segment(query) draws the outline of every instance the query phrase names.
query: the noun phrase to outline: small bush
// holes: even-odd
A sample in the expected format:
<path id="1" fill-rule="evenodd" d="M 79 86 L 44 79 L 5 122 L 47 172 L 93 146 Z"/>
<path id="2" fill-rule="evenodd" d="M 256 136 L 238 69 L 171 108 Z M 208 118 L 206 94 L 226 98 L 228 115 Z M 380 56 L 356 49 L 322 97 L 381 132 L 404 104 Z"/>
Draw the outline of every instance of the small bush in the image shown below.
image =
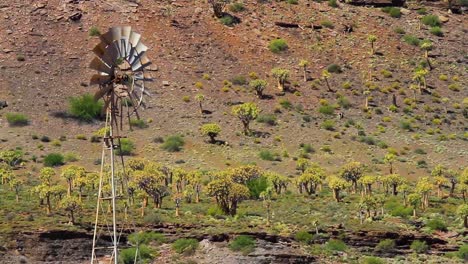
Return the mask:
<path id="1" fill-rule="evenodd" d="M 428 227 L 432 230 L 445 231 L 447 231 L 447 226 L 445 222 L 443 220 L 439 219 L 431 219 L 427 221 L 426 226 Z"/>
<path id="2" fill-rule="evenodd" d="M 256 199 L 260 198 L 260 194 L 266 190 L 269 186 L 269 183 L 267 178 L 263 176 L 262 176 L 255 179 L 249 180 L 246 184 L 250 192 L 251 197 L 255 198 Z"/>
<path id="3" fill-rule="evenodd" d="M 423 7 L 419 9 L 418 8 L 417 13 L 420 15 L 426 15 L 427 13 L 427 9 Z"/>
<path id="4" fill-rule="evenodd" d="M 281 39 L 275 39 L 271 41 L 270 42 L 268 46 L 269 50 L 274 53 L 279 53 L 288 49 L 288 47 L 287 42 L 283 39 L 279 38 Z"/>
<path id="5" fill-rule="evenodd" d="M 343 241 L 335 239 L 332 239 L 327 242 L 325 247 L 329 250 L 334 251 L 338 251 L 342 252 L 346 251 L 347 247 L 345 243 Z"/>
<path id="6" fill-rule="evenodd" d="M 287 0 L 288 5 L 289 4 L 296 5 L 298 4 L 298 0 Z"/>
<path id="7" fill-rule="evenodd" d="M 411 45 L 418 46 L 419 46 L 420 42 L 420 39 L 412 35 L 408 35 L 408 34 L 403 36 L 403 41 Z"/>
<path id="8" fill-rule="evenodd" d="M 426 16 L 422 17 L 421 22 L 425 25 L 433 27 L 437 27 L 441 26 L 441 21 L 440 21 L 438 16 L 436 15 L 424 15 Z"/>
<path id="9" fill-rule="evenodd" d="M 401 17 L 401 10 L 399 8 L 393 7 L 385 7 L 381 9 L 383 10 L 382 11 L 389 14 L 392 17 L 397 18 Z"/>
<path id="10" fill-rule="evenodd" d="M 90 94 L 86 94 L 78 97 L 73 97 L 69 99 L 69 111 L 71 115 L 81 120 L 88 122 L 92 121 L 95 118 L 99 117 L 103 104 L 101 101 L 95 101 L 93 96 Z"/>
<path id="11" fill-rule="evenodd" d="M 229 248 L 234 251 L 239 251 L 243 253 L 243 254 L 247 254 L 251 252 L 255 249 L 256 244 L 254 239 L 250 236 L 244 235 L 239 235 L 233 240 L 229 243 Z"/>
<path id="12" fill-rule="evenodd" d="M 233 83 L 231 84 L 238 85 L 246 85 L 248 82 L 245 76 L 241 75 L 240 75 L 233 77 L 230 81 Z"/>
<path id="13" fill-rule="evenodd" d="M 292 103 L 289 101 L 285 99 L 281 99 L 279 102 L 279 103 L 281 106 L 282 107 L 285 109 L 291 109 L 292 107 Z"/>
<path id="14" fill-rule="evenodd" d="M 448 76 L 444 74 L 440 74 L 442 75 L 439 75 L 439 80 L 443 81 L 447 81 L 448 80 Z"/>
<path id="15" fill-rule="evenodd" d="M 50 153 L 44 157 L 44 166 L 49 167 L 53 167 L 60 166 L 64 164 L 64 157 L 62 154 L 56 153 Z"/>
<path id="16" fill-rule="evenodd" d="M 163 149 L 170 152 L 180 152 L 185 143 L 184 139 L 181 136 L 177 135 L 172 135 L 174 136 L 170 136 L 165 139 L 164 142 L 161 147 Z"/>
<path id="17" fill-rule="evenodd" d="M 235 3 L 234 3 L 229 6 L 229 10 L 232 12 L 241 12 L 245 10 L 245 7 L 243 3 L 237 2 Z"/>
<path id="18" fill-rule="evenodd" d="M 308 232 L 303 230 L 304 231 L 298 231 L 295 235 L 295 237 L 294 237 L 296 241 L 301 242 L 306 244 L 310 243 L 313 239 L 313 235 Z"/>
<path id="19" fill-rule="evenodd" d="M 260 123 L 264 123 L 267 124 L 271 126 L 275 126 L 277 123 L 277 119 L 275 115 L 271 114 L 261 114 L 257 117 L 256 121 Z"/>
<path id="20" fill-rule="evenodd" d="M 335 64 L 332 64 L 327 67 L 328 72 L 333 73 L 341 73 L 342 71 L 341 67 L 339 65 Z"/>
<path id="21" fill-rule="evenodd" d="M 148 232 L 141 232 L 133 233 L 128 236 L 128 240 L 130 241 L 132 245 L 142 245 L 142 244 L 146 245 L 152 242 L 156 242 L 157 244 L 161 244 L 166 242 L 167 240 L 164 234 L 153 232 L 155 231 L 150 231 Z"/>
<path id="22" fill-rule="evenodd" d="M 77 155 L 73 153 L 66 153 L 64 157 L 64 161 L 68 163 L 69 162 L 74 162 L 79 160 Z"/>
<path id="23" fill-rule="evenodd" d="M 420 148 L 416 149 L 414 151 L 415 154 L 423 155 L 428 153 L 424 150 Z"/>
<path id="24" fill-rule="evenodd" d="M 331 105 L 323 105 L 319 107 L 318 112 L 325 115 L 334 115 L 335 107 Z"/>
<path id="25" fill-rule="evenodd" d="M 49 137 L 44 135 L 44 137 L 43 135 L 40 139 L 41 142 L 50 142 L 51 141 Z"/>
<path id="26" fill-rule="evenodd" d="M 394 30 L 395 33 L 400 34 L 402 35 L 406 33 L 404 29 L 400 27 L 396 27 Z"/>
<path id="27" fill-rule="evenodd" d="M 328 20 L 324 20 L 320 22 L 321 26 L 325 27 L 326 28 L 330 28 L 330 29 L 334 28 L 334 26 L 333 22 L 332 22 Z"/>
<path id="28" fill-rule="evenodd" d="M 219 19 L 222 24 L 226 26 L 231 26 L 235 24 L 235 20 L 234 17 L 228 14 L 226 15 L 225 15 Z"/>
<path id="29" fill-rule="evenodd" d="M 315 151 L 311 144 L 300 144 L 300 147 L 304 153 L 314 153 Z"/>
<path id="30" fill-rule="evenodd" d="M 189 255 L 193 254 L 195 252 L 199 245 L 199 243 L 196 239 L 192 239 L 180 238 L 182 239 L 177 239 L 172 245 L 172 249 L 178 253 L 180 254 Z"/>
<path id="31" fill-rule="evenodd" d="M 428 251 L 429 247 L 425 241 L 415 240 L 414 240 L 410 246 L 411 249 L 415 252 L 420 254 L 425 253 Z"/>
<path id="32" fill-rule="evenodd" d="M 328 6 L 336 8 L 337 6 L 338 8 L 337 0 L 328 0 Z"/>
<path id="33" fill-rule="evenodd" d="M 148 125 L 144 120 L 140 119 L 132 119 L 130 120 L 130 124 L 132 127 L 136 127 L 141 129 L 149 127 L 148 126 Z"/>
<path id="34" fill-rule="evenodd" d="M 29 120 L 27 116 L 23 114 L 19 113 L 7 113 L 6 116 L 7 121 L 10 126 L 25 126 L 29 124 Z"/>
<path id="35" fill-rule="evenodd" d="M 214 217 L 218 216 L 222 216 L 224 214 L 222 210 L 217 206 L 216 205 L 214 206 L 209 207 L 207 211 L 207 215 Z"/>
<path id="36" fill-rule="evenodd" d="M 378 257 L 370 256 L 366 256 L 368 257 L 364 257 L 360 263 L 365 264 L 385 264 L 386 262 L 382 259 Z"/>
<path id="37" fill-rule="evenodd" d="M 385 239 L 383 240 L 382 240 L 375 246 L 374 251 L 378 252 L 387 253 L 388 253 L 394 250 L 396 246 L 395 241 L 391 239 Z"/>
<path id="38" fill-rule="evenodd" d="M 440 27 L 436 27 L 438 26 L 435 27 L 431 27 L 429 31 L 430 31 L 430 33 L 436 36 L 440 36 L 439 37 L 443 36 L 443 32 Z"/>
<path id="39" fill-rule="evenodd" d="M 259 152 L 259 156 L 262 160 L 271 161 L 281 161 L 281 158 L 279 154 L 277 153 L 270 152 L 269 150 L 262 150 Z"/>
<path id="40" fill-rule="evenodd" d="M 456 253 L 456 256 L 461 259 L 467 261 L 468 261 L 468 245 L 464 244 L 466 245 L 462 245 Z"/>
<path id="41" fill-rule="evenodd" d="M 119 256 L 120 260 L 119 263 L 128 264 L 133 264 L 135 259 L 136 252 L 136 248 L 133 247 L 131 248 L 124 249 L 120 252 Z M 145 263 L 150 260 L 154 258 L 155 252 L 147 246 L 145 245 L 140 245 L 138 249 L 138 255 L 139 259 Z"/>
<path id="42" fill-rule="evenodd" d="M 333 120 L 325 120 L 321 125 L 322 128 L 326 130 L 333 131 L 335 128 L 334 129 L 335 123 Z"/>
<path id="43" fill-rule="evenodd" d="M 101 34 L 100 30 L 95 26 L 92 26 L 89 30 L 89 36 L 93 37 L 96 36 L 100 36 Z"/>
<path id="44" fill-rule="evenodd" d="M 135 148 L 134 142 L 129 139 L 125 138 L 124 138 L 120 140 L 120 148 L 117 148 L 116 151 L 116 155 L 121 155 L 125 156 L 132 155 L 133 151 Z"/>

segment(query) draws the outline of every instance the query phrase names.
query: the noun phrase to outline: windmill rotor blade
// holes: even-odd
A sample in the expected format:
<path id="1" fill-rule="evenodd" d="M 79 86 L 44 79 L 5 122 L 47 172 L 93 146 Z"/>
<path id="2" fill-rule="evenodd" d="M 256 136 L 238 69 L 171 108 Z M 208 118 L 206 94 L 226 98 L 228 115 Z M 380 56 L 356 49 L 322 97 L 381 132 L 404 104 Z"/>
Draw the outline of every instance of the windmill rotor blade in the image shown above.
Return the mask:
<path id="1" fill-rule="evenodd" d="M 106 73 L 110 75 L 113 71 L 113 69 L 107 65 L 100 59 L 96 57 L 91 61 L 90 66 L 90 68 L 94 69 L 100 72 Z"/>
<path id="2" fill-rule="evenodd" d="M 136 63 L 140 58 L 144 56 L 146 52 L 144 51 L 140 53 L 134 53 L 134 56 L 130 56 L 128 62 L 129 60 L 129 64 L 132 65 Z"/>
<path id="3" fill-rule="evenodd" d="M 120 27 L 113 27 L 109 29 L 109 32 L 111 32 L 112 41 L 119 40 L 121 38 L 122 34 L 122 28 Z"/>
<path id="4" fill-rule="evenodd" d="M 132 70 L 135 71 L 139 71 L 152 64 L 150 60 L 148 59 L 146 55 L 141 58 L 140 58 L 139 62 L 134 65 L 132 65 Z"/>
<path id="5" fill-rule="evenodd" d="M 106 83 L 111 81 L 111 76 L 109 75 L 96 74 L 91 77 L 90 85 L 94 85 L 99 84 L 97 85 L 102 85 Z"/>
<path id="6" fill-rule="evenodd" d="M 119 53 L 118 49 L 115 44 L 115 42 L 105 48 L 107 49 L 105 51 L 105 52 L 102 57 L 102 60 L 107 63 L 106 64 L 114 66 L 116 65 L 116 61 L 118 57 L 119 59 Z"/>
<path id="7" fill-rule="evenodd" d="M 154 80 L 150 74 L 146 72 L 142 73 L 140 73 L 135 75 L 135 80 L 138 81 L 142 81 L 153 82 Z"/>
<path id="8" fill-rule="evenodd" d="M 97 45 L 96 45 L 94 49 L 93 48 L 93 52 L 99 57 L 102 57 L 103 53 L 104 54 L 107 44 L 103 42 L 101 42 Z"/>
<path id="9" fill-rule="evenodd" d="M 131 32 L 132 32 L 131 27 L 132 26 L 123 26 L 122 29 L 122 37 L 124 37 L 128 39 L 129 39 Z"/>
<path id="10" fill-rule="evenodd" d="M 107 94 L 111 89 L 112 91 L 112 85 L 109 85 L 102 87 L 96 92 L 94 96 L 94 100 L 97 101 Z"/>
<path id="11" fill-rule="evenodd" d="M 141 37 L 141 34 L 137 33 L 132 31 L 130 35 L 130 36 L 129 40 L 132 46 L 135 47 L 137 46 L 140 41 Z"/>

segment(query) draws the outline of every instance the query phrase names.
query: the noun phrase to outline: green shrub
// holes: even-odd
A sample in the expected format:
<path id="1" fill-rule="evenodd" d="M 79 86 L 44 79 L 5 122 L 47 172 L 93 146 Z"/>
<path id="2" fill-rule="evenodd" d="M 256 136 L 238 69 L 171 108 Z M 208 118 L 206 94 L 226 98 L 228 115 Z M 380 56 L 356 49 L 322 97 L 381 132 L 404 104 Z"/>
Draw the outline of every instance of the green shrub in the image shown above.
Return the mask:
<path id="1" fill-rule="evenodd" d="M 362 258 L 362 262 L 359 263 L 366 264 L 385 264 L 386 262 L 382 259 L 378 257 L 371 256 L 367 256 L 367 257 Z"/>
<path id="2" fill-rule="evenodd" d="M 25 126 L 29 124 L 29 120 L 27 116 L 23 114 L 19 113 L 7 113 L 6 116 L 7 121 L 10 126 Z"/>
<path id="3" fill-rule="evenodd" d="M 456 253 L 456 256 L 461 259 L 467 261 L 468 261 L 468 245 L 466 244 L 464 245 L 462 245 Z"/>
<path id="4" fill-rule="evenodd" d="M 161 148 L 167 151 L 172 152 L 180 152 L 185 143 L 184 139 L 181 136 L 177 135 L 173 135 L 168 137 L 164 140 L 164 142 L 161 146 Z"/>
<path id="5" fill-rule="evenodd" d="M 425 253 L 428 251 L 429 247 L 425 241 L 415 240 L 414 240 L 410 246 L 411 249 L 415 252 L 420 254 Z"/>
<path id="6" fill-rule="evenodd" d="M 402 35 L 406 33 L 404 29 L 400 27 L 396 27 L 394 30 L 395 33 Z"/>
<path id="7" fill-rule="evenodd" d="M 321 26 L 325 27 L 326 28 L 330 28 L 330 29 L 334 28 L 334 26 L 333 22 L 332 22 L 329 20 L 324 20 L 320 22 Z"/>
<path id="8" fill-rule="evenodd" d="M 418 8 L 417 13 L 420 15 L 426 15 L 427 13 L 427 9 L 423 7 L 419 9 Z"/>
<path id="9" fill-rule="evenodd" d="M 199 245 L 199 243 L 196 239 L 192 239 L 180 238 L 182 239 L 177 239 L 172 245 L 172 249 L 178 253 L 180 254 L 189 255 L 193 254 L 195 252 Z"/>
<path id="10" fill-rule="evenodd" d="M 69 99 L 69 110 L 71 115 L 81 120 L 89 122 L 98 117 L 100 114 L 104 104 L 100 101 L 95 101 L 93 96 L 89 94 L 87 94 L 77 97 L 73 97 Z"/>
<path id="11" fill-rule="evenodd" d="M 394 250 L 396 246 L 395 241 L 391 239 L 385 239 L 383 240 L 382 240 L 375 246 L 374 251 L 378 252 L 387 253 L 388 253 Z"/>
<path id="12" fill-rule="evenodd" d="M 347 98 L 348 97 L 342 96 L 340 96 L 337 101 L 338 105 L 342 108 L 345 109 L 349 109 L 351 107 L 351 103 L 350 102 Z"/>
<path id="13" fill-rule="evenodd" d="M 420 42 L 420 39 L 412 35 L 411 35 L 408 34 L 403 36 L 403 41 L 411 45 L 418 46 L 419 46 Z"/>
<path id="14" fill-rule="evenodd" d="M 287 3 L 290 4 L 297 5 L 298 4 L 298 0 L 287 0 Z"/>
<path id="15" fill-rule="evenodd" d="M 327 68 L 328 72 L 333 73 L 341 73 L 342 71 L 341 67 L 339 65 L 335 64 L 330 64 Z"/>
<path id="16" fill-rule="evenodd" d="M 268 188 L 269 184 L 267 177 L 262 176 L 255 179 L 253 179 L 247 182 L 246 184 L 250 192 L 251 197 L 258 199 L 259 198 L 261 193 L 263 192 Z"/>
<path id="17" fill-rule="evenodd" d="M 219 19 L 222 24 L 226 26 L 231 26 L 235 24 L 235 20 L 234 17 L 228 14 L 225 15 Z"/>
<path id="18" fill-rule="evenodd" d="M 397 18 L 401 17 L 401 10 L 399 8 L 393 7 L 385 7 L 381 9 L 383 10 L 382 11 L 389 14 L 392 17 Z"/>
<path id="19" fill-rule="evenodd" d="M 70 162 L 74 162 L 79 160 L 77 155 L 73 153 L 66 153 L 64 156 L 64 160 L 66 163 Z"/>
<path id="20" fill-rule="evenodd" d="M 345 243 L 342 240 L 332 239 L 328 241 L 325 246 L 326 248 L 327 249 L 333 251 L 338 251 L 342 252 L 346 251 L 347 247 Z"/>
<path id="21" fill-rule="evenodd" d="M 229 248 L 234 251 L 239 251 L 243 253 L 243 254 L 247 254 L 251 252 L 255 249 L 256 243 L 254 239 L 250 236 L 246 235 L 239 235 L 229 243 Z"/>
<path id="22" fill-rule="evenodd" d="M 93 37 L 94 36 L 100 36 L 101 34 L 100 30 L 95 26 L 91 26 L 93 27 L 90 27 L 89 32 L 89 36 Z"/>
<path id="23" fill-rule="evenodd" d="M 53 167 L 60 166 L 64 164 L 64 157 L 62 154 L 56 153 L 50 153 L 44 157 L 44 166 L 49 167 Z"/>
<path id="24" fill-rule="evenodd" d="M 315 151 L 311 144 L 305 144 L 301 143 L 300 146 L 300 147 L 304 153 L 314 153 Z"/>
<path id="25" fill-rule="evenodd" d="M 133 264 L 135 259 L 136 250 L 135 246 L 131 248 L 124 249 L 120 252 L 119 257 L 119 263 L 128 264 Z M 140 263 L 147 263 L 155 257 L 155 252 L 147 246 L 145 245 L 140 245 L 138 249 L 138 256 L 140 261 L 143 261 Z"/>
<path id="26" fill-rule="evenodd" d="M 229 6 L 229 10 L 232 12 L 241 12 L 245 10 L 245 7 L 243 3 L 239 2 L 236 2 L 234 3 Z"/>
<path id="27" fill-rule="evenodd" d="M 161 244 L 166 242 L 167 240 L 164 234 L 159 233 L 152 231 L 145 232 L 141 232 L 133 233 L 128 236 L 128 241 L 133 245 L 142 245 L 142 244 L 146 245 L 152 242 L 156 242 L 157 244 Z"/>
<path id="28" fill-rule="evenodd" d="M 335 123 L 333 120 L 325 120 L 321 125 L 322 128 L 326 130 L 333 131 L 335 128 L 334 129 Z"/>
<path id="29" fill-rule="evenodd" d="M 270 42 L 268 46 L 269 50 L 274 53 L 279 53 L 288 49 L 288 47 L 287 42 L 283 39 L 279 38 L 281 39 L 275 39 L 271 41 Z"/>
<path id="30" fill-rule="evenodd" d="M 292 107 L 292 103 L 289 101 L 285 99 L 281 99 L 280 98 L 279 103 L 281 106 L 282 107 L 285 109 L 291 109 Z"/>
<path id="31" fill-rule="evenodd" d="M 262 150 L 259 152 L 259 156 L 262 160 L 271 161 L 281 161 L 281 158 L 279 154 L 277 153 L 270 152 L 269 150 Z"/>
<path id="32" fill-rule="evenodd" d="M 441 26 L 441 21 L 440 21 L 438 16 L 436 15 L 424 15 L 426 16 L 422 17 L 421 22 L 425 25 L 433 27 L 437 27 Z"/>
<path id="33" fill-rule="evenodd" d="M 120 148 L 117 148 L 116 151 L 116 155 L 120 155 L 127 156 L 132 155 L 133 150 L 135 149 L 135 145 L 134 144 L 130 139 L 124 138 L 120 140 Z"/>
<path id="34" fill-rule="evenodd" d="M 412 128 L 412 127 L 411 123 L 407 121 L 403 120 L 401 121 L 400 122 L 400 127 L 405 130 L 410 131 L 414 130 Z"/>
<path id="35" fill-rule="evenodd" d="M 404 205 L 397 205 L 391 210 L 389 211 L 390 215 L 400 217 L 407 217 L 412 215 L 412 208 L 403 206 Z"/>
<path id="36" fill-rule="evenodd" d="M 256 121 L 260 123 L 264 123 L 267 124 L 271 126 L 275 126 L 277 123 L 277 119 L 275 115 L 271 114 L 261 114 L 257 117 Z"/>
<path id="37" fill-rule="evenodd" d="M 233 83 L 231 84 L 238 85 L 246 85 L 248 82 L 245 76 L 241 75 L 240 75 L 233 77 L 230 81 Z"/>
<path id="38" fill-rule="evenodd" d="M 301 242 L 307 244 L 309 244 L 313 239 L 313 235 L 306 231 L 302 230 L 303 231 L 298 231 L 295 235 L 295 237 L 294 237 L 296 241 Z"/>
<path id="39" fill-rule="evenodd" d="M 432 230 L 447 231 L 447 226 L 445 222 L 441 219 L 431 219 L 427 221 L 426 226 L 428 227 Z"/>
<path id="40" fill-rule="evenodd" d="M 147 128 L 148 126 L 148 125 L 144 120 L 140 119 L 136 119 L 132 118 L 130 121 L 130 125 L 133 127 L 137 127 L 143 129 L 143 128 Z"/>
<path id="41" fill-rule="evenodd" d="M 337 0 L 328 0 L 328 6 L 336 8 L 337 6 L 338 8 Z"/>
<path id="42" fill-rule="evenodd" d="M 328 105 L 323 105 L 319 107 L 318 112 L 325 115 L 334 115 L 335 107 L 331 105 L 326 104 Z"/>
<path id="43" fill-rule="evenodd" d="M 429 31 L 430 31 L 431 34 L 435 35 L 440 37 L 443 36 L 443 32 L 440 27 L 436 26 L 435 27 L 431 27 Z"/>
<path id="44" fill-rule="evenodd" d="M 220 216 L 224 214 L 222 210 L 217 206 L 216 205 L 214 206 L 209 207 L 207 211 L 207 215 L 215 217 L 216 216 Z"/>

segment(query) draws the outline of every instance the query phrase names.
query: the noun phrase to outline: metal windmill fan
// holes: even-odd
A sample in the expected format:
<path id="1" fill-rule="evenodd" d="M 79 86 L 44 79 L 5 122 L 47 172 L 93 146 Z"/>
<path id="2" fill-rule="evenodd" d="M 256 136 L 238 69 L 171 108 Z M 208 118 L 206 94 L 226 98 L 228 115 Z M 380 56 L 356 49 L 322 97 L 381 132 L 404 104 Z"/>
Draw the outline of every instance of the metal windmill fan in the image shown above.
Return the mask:
<path id="1" fill-rule="evenodd" d="M 100 89 L 95 93 L 95 100 L 103 99 L 105 103 L 103 110 L 110 110 L 114 114 L 113 119 L 114 124 L 120 124 L 120 129 L 122 125 L 123 111 L 123 106 L 127 106 L 127 118 L 134 114 L 139 118 L 137 109 L 141 106 L 145 107 L 144 95 L 150 95 L 145 88 L 145 82 L 153 80 L 145 70 L 151 63 L 146 54 L 147 48 L 141 41 L 141 35 L 133 31 L 130 26 L 110 28 L 108 32 L 100 36 L 101 41 L 93 50 L 96 56 L 92 61 L 89 67 L 99 72 L 91 77 L 90 85 L 99 85 Z M 120 117 L 120 122 L 118 122 L 118 117 Z"/>
<path id="2" fill-rule="evenodd" d="M 110 28 L 108 32 L 100 36 L 101 42 L 92 50 L 96 55 L 89 66 L 99 72 L 91 77 L 90 85 L 99 85 L 99 89 L 95 95 L 95 100 L 103 99 L 104 103 L 103 111 L 106 115 L 106 133 L 104 137 L 96 212 L 91 263 L 103 263 L 96 258 L 110 255 L 109 263 L 118 263 L 118 246 L 120 238 L 118 227 L 124 228 L 117 223 L 118 205 L 117 200 L 125 196 L 123 187 L 120 194 L 116 187 L 125 186 L 126 176 L 116 173 L 115 150 L 120 150 L 120 163 L 121 171 L 125 172 L 124 160 L 122 154 L 120 132 L 122 128 L 125 111 L 130 123 L 130 117 L 135 114 L 139 119 L 138 109 L 145 106 L 144 96 L 149 94 L 146 89 L 145 82 L 153 80 L 144 69 L 151 64 L 146 55 L 147 48 L 141 41 L 141 35 L 135 32 L 128 26 Z M 111 232 L 107 235 L 112 243 L 111 247 L 98 242 L 102 232 Z M 104 203 L 108 203 L 108 212 L 112 212 L 112 216 L 107 216 L 102 208 Z M 106 172 L 106 163 L 110 163 L 110 173 Z"/>

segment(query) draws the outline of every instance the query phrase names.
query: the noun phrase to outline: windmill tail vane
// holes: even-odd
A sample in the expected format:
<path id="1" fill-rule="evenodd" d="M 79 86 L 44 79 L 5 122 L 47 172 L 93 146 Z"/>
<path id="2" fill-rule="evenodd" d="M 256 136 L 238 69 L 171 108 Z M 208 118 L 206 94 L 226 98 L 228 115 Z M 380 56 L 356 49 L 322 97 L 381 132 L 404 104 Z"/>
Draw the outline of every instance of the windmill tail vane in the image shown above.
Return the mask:
<path id="1" fill-rule="evenodd" d="M 124 160 L 122 155 L 120 132 L 123 126 L 125 115 L 131 128 L 130 122 L 131 116 L 135 115 L 139 120 L 138 108 L 145 107 L 145 97 L 150 95 L 146 88 L 145 83 L 153 80 L 146 70 L 151 63 L 146 54 L 148 48 L 142 43 L 140 34 L 132 30 L 131 26 L 111 27 L 106 33 L 100 36 L 100 43 L 96 45 L 93 51 L 96 56 L 90 63 L 90 67 L 98 72 L 91 77 L 90 85 L 99 85 L 98 89 L 94 96 L 95 101 L 104 100 L 104 105 L 102 112 L 106 115 L 105 130 L 101 159 L 101 167 L 99 183 L 91 260 L 91 264 L 102 263 L 98 258 L 107 258 L 108 263 L 118 264 L 118 250 L 120 238 L 125 225 L 118 223 L 118 213 L 127 210 L 125 202 L 117 201 L 126 196 L 124 188 L 120 188 L 120 194 L 117 186 L 126 186 L 126 180 Z M 116 171 L 119 165 L 122 172 L 120 176 Z M 110 237 L 110 242 L 104 240 Z M 107 209 L 102 208 L 107 204 Z M 121 211 L 116 207 L 122 207 Z"/>

